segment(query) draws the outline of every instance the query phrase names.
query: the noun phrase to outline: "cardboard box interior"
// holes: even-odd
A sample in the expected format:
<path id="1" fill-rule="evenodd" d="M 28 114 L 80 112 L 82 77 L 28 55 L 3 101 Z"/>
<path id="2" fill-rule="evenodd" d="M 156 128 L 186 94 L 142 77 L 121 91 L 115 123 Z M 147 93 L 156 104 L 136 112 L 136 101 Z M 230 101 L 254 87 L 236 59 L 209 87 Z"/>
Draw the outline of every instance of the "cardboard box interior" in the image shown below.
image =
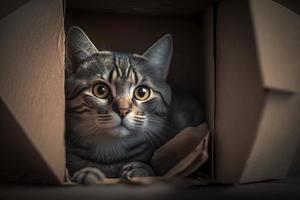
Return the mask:
<path id="1" fill-rule="evenodd" d="M 174 38 L 174 52 L 168 80 L 174 90 L 183 90 L 196 96 L 206 111 L 206 118 L 213 133 L 213 151 L 211 155 L 210 172 L 217 183 L 241 183 L 273 179 L 284 176 L 287 170 L 299 140 L 297 122 L 299 118 L 299 66 L 299 58 L 295 53 L 300 51 L 295 36 L 299 35 L 299 16 L 287 9 L 272 1 L 220 1 L 214 13 L 211 1 L 187 1 L 176 3 L 172 1 L 129 1 L 111 1 L 115 3 L 88 1 L 66 1 L 65 13 L 63 13 L 63 1 L 29 1 L 5 17 L 0 22 L 1 61 L 5 67 L 1 67 L 0 87 L 1 91 L 1 130 L 10 134 L 1 134 L 0 157 L 8 160 L 7 166 L 0 166 L 1 178 L 13 180 L 34 176 L 47 183 L 63 183 L 65 170 L 64 147 L 64 27 L 68 28 L 72 25 L 78 25 L 83 29 L 99 49 L 126 52 L 142 53 L 154 42 L 164 34 L 171 33 Z M 286 31 L 280 32 L 278 28 L 284 25 Z M 265 16 L 265 8 L 273 16 Z M 291 52 L 280 56 L 279 52 Z"/>
<path id="2" fill-rule="evenodd" d="M 119 2 L 101 3 L 90 2 L 78 4 L 78 2 L 66 1 L 65 28 L 67 31 L 73 24 L 81 27 L 99 50 L 110 50 L 120 52 L 128 52 L 142 54 L 157 40 L 167 33 L 171 34 L 174 40 L 173 53 L 168 79 L 170 85 L 174 92 L 182 92 L 190 94 L 198 99 L 200 104 L 204 109 L 208 96 L 212 99 L 214 94 L 214 90 L 208 91 L 206 81 L 213 81 L 213 73 L 208 77 L 206 69 L 205 58 L 206 54 L 212 54 L 212 47 L 210 52 L 205 52 L 207 47 L 212 44 L 212 36 L 205 36 L 207 29 L 212 29 L 208 32 L 212 33 L 213 24 L 212 19 L 212 5 L 210 1 L 202 1 L 200 5 L 195 1 L 189 1 L 190 4 L 182 5 L 182 2 L 170 4 L 170 7 L 163 4 L 169 2 L 151 2 L 152 7 L 148 7 L 149 1 L 144 1 L 142 4 L 137 1 L 132 1 L 128 4 Z M 206 174 L 211 175 L 212 171 L 209 163 L 201 168 Z M 206 112 L 212 113 L 207 107 Z"/>
<path id="3" fill-rule="evenodd" d="M 141 53 L 158 38 L 166 33 L 171 33 L 174 37 L 174 52 L 169 75 L 169 82 L 173 89 L 186 91 L 198 97 L 206 111 L 206 118 L 213 133 L 214 150 L 211 154 L 210 173 L 216 183 L 244 183 L 281 178 L 286 174 L 292 159 L 299 140 L 297 122 L 299 118 L 299 72 L 297 53 L 300 47 L 295 42 L 299 33 L 299 16 L 288 9 L 275 2 L 269 1 L 251 1 L 237 2 L 228 0 L 219 2 L 213 12 L 212 4 L 192 9 L 188 3 L 179 10 L 176 5 L 161 9 L 161 4 L 150 7 L 133 1 L 132 5 L 118 4 L 85 6 L 70 2 L 69 7 L 67 1 L 66 27 L 76 24 L 83 28 L 99 48 Z M 149 15 L 149 13 L 160 14 L 157 16 Z"/>
<path id="4" fill-rule="evenodd" d="M 2 178 L 16 181 L 28 177 L 39 177 L 50 183 L 62 183 L 64 179 L 64 168 L 65 164 L 63 138 L 64 132 L 63 121 L 64 108 L 63 81 L 64 31 L 63 20 L 66 15 L 66 27 L 75 24 L 81 26 L 99 49 L 105 49 L 118 51 L 142 53 L 161 36 L 170 32 L 176 42 L 169 79 L 173 88 L 183 90 L 196 96 L 204 104 L 205 77 L 203 52 L 201 32 L 202 11 L 210 2 L 204 0 L 202 5 L 198 5 L 194 0 L 185 11 L 181 9 L 183 5 L 178 5 L 173 8 L 168 6 L 158 8 L 160 4 L 142 14 L 132 15 L 132 11 L 126 11 L 128 5 L 122 3 L 119 12 L 125 11 L 123 14 L 116 14 L 114 8 L 105 15 L 95 11 L 80 10 L 67 2 L 65 12 L 63 14 L 63 1 L 49 1 L 42 3 L 33 0 L 22 5 L 1 20 L 1 28 L 6 30 L 1 36 L 4 46 L 1 52 L 5 52 L 6 58 L 2 60 L 5 66 L 17 66 L 16 68 L 10 67 L 4 68 L 1 74 L 1 102 L 3 111 L 1 123 L 2 130 L 8 130 L 12 127 L 11 134 L 3 136 L 3 141 L 7 141 L 6 145 L 2 145 L 2 158 L 10 157 L 8 166 L 17 166 L 13 168 L 5 166 Z M 13 49 L 17 49 L 18 59 L 13 59 L 7 54 L 12 53 Z M 20 148 L 12 149 L 11 144 L 20 139 Z M 10 83 L 14 70 L 21 72 L 18 77 L 14 77 L 14 82 Z M 161 11 L 154 16 L 147 15 L 157 9 Z M 142 8 L 147 8 L 147 5 L 132 1 Z M 26 159 L 25 166 L 16 165 L 16 163 L 23 163 Z M 195 17 L 190 14 L 201 13 Z M 88 2 L 82 5 L 87 5 L 92 2 Z M 38 97 L 43 93 L 43 98 Z M 11 84 L 9 88 L 4 86 Z M 36 79 L 32 77 L 41 76 Z M 43 16 L 38 18 L 33 16 Z M 10 156 L 6 153 L 10 151 Z M 17 98 L 20 94 L 21 98 Z"/>

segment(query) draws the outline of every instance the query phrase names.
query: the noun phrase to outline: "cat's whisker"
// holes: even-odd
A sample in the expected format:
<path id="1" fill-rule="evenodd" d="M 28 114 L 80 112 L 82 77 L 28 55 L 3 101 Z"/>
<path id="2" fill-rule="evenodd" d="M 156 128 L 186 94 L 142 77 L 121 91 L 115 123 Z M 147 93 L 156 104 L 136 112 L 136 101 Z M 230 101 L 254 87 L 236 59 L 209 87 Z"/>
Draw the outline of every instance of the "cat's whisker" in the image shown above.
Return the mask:
<path id="1" fill-rule="evenodd" d="M 92 122 L 82 122 L 76 125 L 77 130 L 78 129 L 92 126 L 96 123 Z"/>
<path id="2" fill-rule="evenodd" d="M 103 122 L 112 121 L 112 118 L 98 118 L 98 121 Z"/>
<path id="3" fill-rule="evenodd" d="M 155 142 L 156 144 L 156 146 L 160 146 L 160 144 L 161 144 L 159 140 L 156 140 L 158 139 L 154 137 L 148 129 L 146 131 L 146 135 L 150 138 L 152 138 L 152 140 L 149 140 Z"/>
<path id="4" fill-rule="evenodd" d="M 108 126 L 112 123 L 106 122 L 108 123 L 102 122 L 100 122 L 99 125 L 105 126 L 102 128 L 110 128 L 110 126 Z"/>
<path id="5" fill-rule="evenodd" d="M 148 133 L 142 133 L 143 135 L 150 144 L 152 147 L 154 151 L 155 149 L 155 145 L 152 143 L 151 138 L 148 138 L 150 137 L 146 134 Z M 147 132 L 147 131 L 146 130 L 146 132 Z"/>
<path id="6" fill-rule="evenodd" d="M 92 136 L 96 134 L 96 132 L 101 134 L 102 132 L 100 128 L 95 121 L 89 121 L 91 120 L 82 122 L 81 123 L 77 125 L 77 129 L 83 129 L 82 132 L 84 132 L 84 136 Z"/>
<path id="7" fill-rule="evenodd" d="M 83 114 L 80 116 L 87 117 L 105 117 L 103 118 L 107 117 L 111 117 L 111 115 L 103 114 Z"/>
<path id="8" fill-rule="evenodd" d="M 83 109 L 81 110 L 66 110 L 66 113 L 70 115 L 77 115 L 75 114 L 82 115 L 83 113 L 87 113 L 92 111 L 88 109 Z"/>
<path id="9" fill-rule="evenodd" d="M 154 139 L 152 140 L 155 140 L 156 144 L 157 142 L 159 146 L 161 144 L 159 140 L 157 140 L 159 139 L 155 137 L 152 133 L 151 127 L 150 127 L 146 125 L 145 127 L 146 131 L 147 134 L 148 132 L 148 136 L 152 138 Z"/>
<path id="10" fill-rule="evenodd" d="M 112 118 L 112 115 L 97 115 L 98 117 L 105 118 Z"/>
<path id="11" fill-rule="evenodd" d="M 167 140 L 163 135 L 159 134 L 158 134 L 154 131 L 152 131 L 152 134 L 158 137 L 164 141 L 161 142 L 166 142 Z M 155 130 L 156 126 L 150 123 L 147 124 L 147 125 L 150 129 L 151 130 Z"/>
<path id="12" fill-rule="evenodd" d="M 132 117 L 139 119 L 146 119 L 146 117 L 145 116 L 141 116 L 135 115 Z"/>
<path id="13" fill-rule="evenodd" d="M 99 124 L 95 122 L 92 123 L 94 124 L 91 124 L 87 123 L 88 126 L 86 130 L 85 131 L 87 135 L 87 137 L 91 137 L 95 135 L 102 134 L 103 134 L 102 129 L 101 131 L 101 126 L 99 126 Z"/>
<path id="14" fill-rule="evenodd" d="M 164 127 L 162 128 L 166 128 L 170 130 L 173 128 L 167 123 L 166 122 L 164 119 L 158 119 L 154 117 L 150 116 L 148 116 L 149 121 L 160 122 L 161 124 L 160 125 Z"/>
<path id="15" fill-rule="evenodd" d="M 82 120 L 97 121 L 95 122 L 100 121 L 109 121 L 113 120 L 113 117 L 109 116 L 105 117 L 107 116 L 103 117 L 103 116 L 92 115 L 88 116 L 84 115 L 79 115 L 78 117 Z"/>
<path id="16" fill-rule="evenodd" d="M 81 114 L 80 117 L 87 117 L 85 118 L 90 117 L 97 117 L 97 115 L 91 114 Z M 78 116 L 78 115 L 77 114 L 77 116 Z"/>
<path id="17" fill-rule="evenodd" d="M 145 121 L 147 119 L 141 118 L 137 118 L 133 117 L 132 119 L 134 120 Z"/>
<path id="18" fill-rule="evenodd" d="M 70 30 L 67 39 L 70 45 L 66 45 L 70 49 L 66 56 L 68 66 L 70 63 L 70 75 L 66 76 L 66 95 L 75 98 L 66 98 L 66 106 L 68 107 L 66 111 L 66 138 L 71 138 L 65 143 L 75 143 L 74 146 L 67 146 L 67 151 L 74 154 L 67 158 L 67 164 L 74 165 L 68 169 L 94 166 L 109 176 L 115 177 L 121 173 L 119 168 L 128 162 L 135 161 L 148 162 L 148 154 L 153 153 L 153 151 L 167 141 L 168 133 L 163 131 L 170 128 L 165 119 L 165 113 L 159 113 L 167 107 L 171 92 L 167 83 L 163 80 L 167 75 L 169 64 L 172 52 L 170 47 L 164 48 L 171 43 L 170 36 L 166 37 L 168 42 L 163 43 L 163 48 L 159 45 L 155 45 L 143 56 L 138 55 L 106 51 L 99 52 L 82 31 L 78 27 Z M 133 110 L 124 123 L 128 126 L 128 130 L 118 125 L 120 120 L 117 116 L 117 112 L 111 111 L 116 108 L 120 108 L 121 117 L 126 116 L 122 113 L 127 113 L 125 109 Z M 136 94 L 134 87 L 138 87 L 143 83 L 154 93 L 148 101 L 142 90 Z M 160 73 L 156 73 L 153 69 L 154 64 Z M 82 160 L 82 163 L 75 163 L 74 159 Z M 102 84 L 106 84 L 107 88 L 97 87 Z M 142 105 L 138 100 L 145 101 Z M 143 95 L 146 99 L 137 97 Z M 73 106 L 73 110 L 68 108 Z"/>
<path id="19" fill-rule="evenodd" d="M 144 123 L 145 121 L 144 120 L 134 119 L 133 118 L 134 121 L 140 123 Z"/>
<path id="20" fill-rule="evenodd" d="M 141 120 L 133 119 L 134 122 L 141 123 L 145 123 L 146 121 L 145 120 Z"/>
<path id="21" fill-rule="evenodd" d="M 142 123 L 135 123 L 135 126 L 138 127 L 143 127 L 144 124 Z"/>

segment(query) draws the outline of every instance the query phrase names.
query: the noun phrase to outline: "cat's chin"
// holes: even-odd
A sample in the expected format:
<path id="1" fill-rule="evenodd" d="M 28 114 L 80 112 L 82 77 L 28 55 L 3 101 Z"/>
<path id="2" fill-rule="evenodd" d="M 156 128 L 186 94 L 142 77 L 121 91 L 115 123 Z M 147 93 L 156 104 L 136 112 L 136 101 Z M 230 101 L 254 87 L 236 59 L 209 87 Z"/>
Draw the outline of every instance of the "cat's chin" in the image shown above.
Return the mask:
<path id="1" fill-rule="evenodd" d="M 112 129 L 111 129 L 109 134 L 115 137 L 124 137 L 130 135 L 131 131 L 127 128 L 124 126 L 120 125 L 116 127 L 115 127 Z"/>

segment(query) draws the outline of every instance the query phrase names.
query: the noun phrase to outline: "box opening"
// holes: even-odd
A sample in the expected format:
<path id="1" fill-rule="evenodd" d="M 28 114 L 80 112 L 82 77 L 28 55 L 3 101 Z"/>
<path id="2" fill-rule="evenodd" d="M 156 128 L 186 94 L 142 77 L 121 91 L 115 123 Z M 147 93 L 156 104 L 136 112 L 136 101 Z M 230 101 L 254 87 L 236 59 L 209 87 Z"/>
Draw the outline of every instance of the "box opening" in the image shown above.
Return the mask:
<path id="1" fill-rule="evenodd" d="M 124 2 L 114 2 L 108 3 L 104 1 L 95 2 L 78 3 L 71 1 L 66 1 L 65 16 L 65 33 L 71 26 L 76 25 L 83 29 L 86 34 L 100 51 L 106 50 L 119 52 L 143 54 L 154 42 L 167 33 L 171 34 L 173 38 L 173 53 L 167 82 L 171 85 L 172 92 L 183 92 L 196 97 L 205 114 L 205 122 L 210 118 L 210 123 L 214 123 L 212 119 L 214 91 L 213 85 L 214 79 L 213 69 L 207 69 L 208 65 L 213 68 L 213 61 L 207 61 L 212 58 L 213 50 L 212 43 L 213 33 L 212 10 L 212 5 L 210 1 L 203 1 L 199 4 L 195 1 L 191 1 L 190 4 L 173 3 L 167 6 L 162 2 L 156 2 L 145 1 L 141 3 L 137 1 L 133 1 L 130 5 Z M 201 171 L 205 174 L 212 176 L 212 161 L 210 160 L 201 167 Z M 148 7 L 149 3 L 153 7 Z"/>
<path id="2" fill-rule="evenodd" d="M 6 161 L 6 165 L 0 165 L 1 181 L 11 180 L 17 182 L 25 177 L 35 177 L 34 182 L 38 181 L 53 184 L 63 184 L 65 180 L 64 111 L 65 106 L 64 79 L 65 28 L 75 25 L 81 26 L 98 48 L 117 51 L 142 53 L 154 42 L 167 32 L 174 36 L 174 52 L 168 80 L 174 90 L 183 90 L 196 96 L 205 110 L 205 116 L 211 132 L 213 147 L 206 168 L 215 183 L 247 183 L 280 178 L 285 176 L 299 141 L 299 131 L 298 120 L 300 116 L 299 80 L 299 39 L 299 13 L 294 13 L 290 3 L 285 7 L 276 2 L 284 1 L 261 1 L 257 0 L 241 1 L 216 1 L 218 6 L 213 9 L 211 0 L 163 1 L 96 1 L 90 0 L 83 2 L 55 0 L 46 1 L 21 1 L 8 7 L 6 11 L 0 10 L 0 52 L 1 57 L 0 90 L 1 129 L 4 134 L 0 134 L 0 158 Z"/>

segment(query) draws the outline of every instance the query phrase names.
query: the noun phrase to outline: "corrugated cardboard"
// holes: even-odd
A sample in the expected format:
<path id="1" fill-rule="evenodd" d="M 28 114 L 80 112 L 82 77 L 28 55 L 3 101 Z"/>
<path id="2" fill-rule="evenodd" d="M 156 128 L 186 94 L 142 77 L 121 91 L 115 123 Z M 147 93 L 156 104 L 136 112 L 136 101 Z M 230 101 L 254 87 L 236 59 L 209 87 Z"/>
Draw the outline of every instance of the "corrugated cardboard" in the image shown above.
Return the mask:
<path id="1" fill-rule="evenodd" d="M 174 34 L 174 54 L 169 81 L 176 88 L 183 88 L 199 97 L 205 104 L 207 120 L 213 136 L 213 162 L 211 166 L 214 173 L 214 181 L 218 183 L 245 183 L 280 178 L 286 173 L 299 140 L 299 128 L 296 124 L 300 118 L 299 57 L 299 16 L 288 9 L 272 1 L 237 1 L 225 0 L 218 2 L 216 11 L 209 7 L 203 16 L 201 9 L 197 9 L 198 16 L 149 16 L 110 14 L 106 15 L 67 10 L 67 25 L 81 25 L 100 50 L 105 49 L 143 53 L 151 43 L 167 32 Z M 0 88 L 1 98 L 0 107 L 1 115 L 0 158 L 7 161 L 7 165 L 0 165 L 0 171 L 9 173 L 0 176 L 10 180 L 16 180 L 29 176 L 34 176 L 46 183 L 63 183 L 65 163 L 64 152 L 64 42 L 63 2 L 59 0 L 48 1 L 30 1 L 0 20 L 0 51 L 1 61 Z M 117 5 L 117 11 L 111 6 L 109 12 L 132 13 L 128 6 Z M 159 14 L 169 14 L 173 12 L 170 8 L 159 10 Z M 143 13 L 143 6 L 148 5 L 141 3 L 137 13 Z M 184 10 L 184 15 L 190 11 Z M 146 14 L 152 8 L 148 8 Z"/>
<path id="2" fill-rule="evenodd" d="M 7 120 L 1 120 L 1 137 L 7 139 L 1 141 L 1 159 L 10 155 L 11 159 L 11 163 L 1 164 L 1 172 L 8 172 L 17 176 L 35 176 L 41 179 L 45 178 L 47 182 L 54 183 L 63 182 L 65 169 L 64 148 L 64 35 L 63 22 L 62 1 L 31 1 L 25 4 L 4 18 L 0 22 L 0 49 L 1 63 L 0 84 L 1 106 L 6 112 L 1 112 L 1 119 L 7 118 Z M 35 168 L 29 170 L 25 169 L 24 165 L 34 166 Z M 23 162 L 15 163 L 13 159 L 19 159 Z"/>

